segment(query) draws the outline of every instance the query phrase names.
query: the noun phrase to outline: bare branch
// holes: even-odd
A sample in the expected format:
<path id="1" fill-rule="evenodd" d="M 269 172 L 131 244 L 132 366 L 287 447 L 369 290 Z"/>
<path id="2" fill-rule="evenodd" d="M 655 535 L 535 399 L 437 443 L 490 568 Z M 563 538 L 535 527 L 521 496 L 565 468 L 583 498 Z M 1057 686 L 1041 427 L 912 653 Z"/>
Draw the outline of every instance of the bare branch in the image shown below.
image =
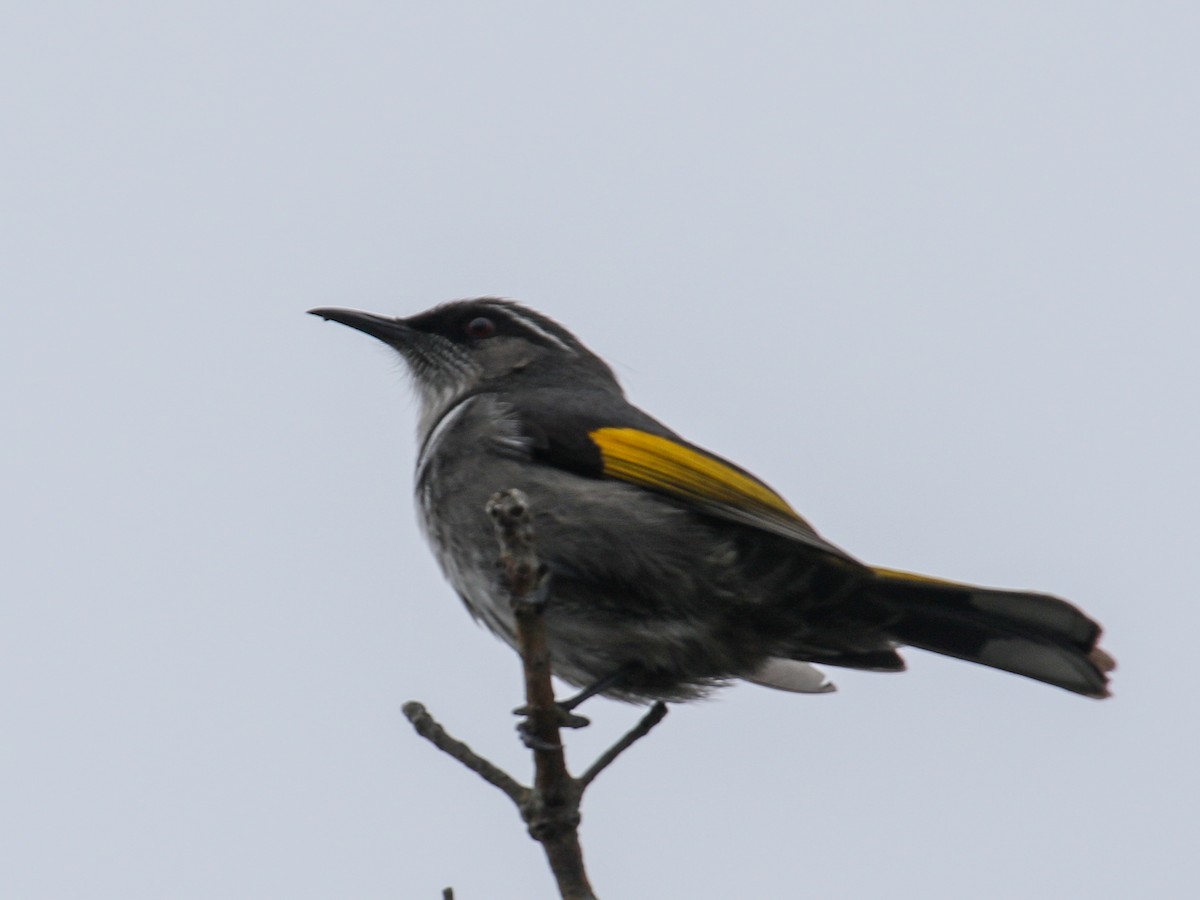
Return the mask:
<path id="1" fill-rule="evenodd" d="M 545 576 L 535 555 L 532 517 L 526 495 L 514 488 L 494 494 L 486 508 L 493 519 L 501 549 L 500 559 L 516 622 L 518 644 L 523 662 L 527 715 L 523 735 L 534 756 L 535 776 L 530 802 L 522 810 L 531 836 L 542 844 L 562 897 L 571 900 L 594 900 L 595 896 L 587 878 L 578 837 L 580 788 L 567 769 L 560 734 L 561 711 L 554 698 L 544 612 Z"/>
<path id="2" fill-rule="evenodd" d="M 501 790 L 520 807 L 528 802 L 529 790 L 492 763 L 474 752 L 468 745 L 454 738 L 432 717 L 421 703 L 411 700 L 403 706 L 402 710 L 418 734 Z"/>
<path id="3" fill-rule="evenodd" d="M 650 732 L 666 716 L 668 709 L 665 703 L 658 700 L 642 718 L 639 723 L 597 759 L 576 781 L 581 795 L 595 778 L 610 765 L 627 749 Z"/>

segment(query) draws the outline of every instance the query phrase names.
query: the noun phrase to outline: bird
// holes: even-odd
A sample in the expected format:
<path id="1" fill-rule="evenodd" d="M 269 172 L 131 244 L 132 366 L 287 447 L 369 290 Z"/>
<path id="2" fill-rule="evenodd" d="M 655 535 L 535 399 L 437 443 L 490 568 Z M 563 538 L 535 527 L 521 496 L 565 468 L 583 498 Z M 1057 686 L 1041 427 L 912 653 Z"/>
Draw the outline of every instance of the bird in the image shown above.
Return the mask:
<path id="1" fill-rule="evenodd" d="M 528 497 L 538 557 L 546 571 L 545 622 L 553 674 L 579 690 L 578 700 L 596 694 L 627 702 L 691 701 L 738 680 L 797 693 L 825 694 L 835 689 L 820 665 L 886 673 L 905 670 L 901 648 L 915 648 L 1002 670 L 1091 698 L 1107 698 L 1114 658 L 1098 646 L 1102 627 L 1074 604 L 1045 593 L 984 587 L 865 564 L 823 537 L 772 488 L 744 468 L 689 441 L 628 401 L 610 366 L 554 319 L 512 300 L 486 297 L 448 302 L 408 317 L 392 317 L 344 308 L 316 308 L 308 312 L 381 340 L 404 360 L 418 399 L 415 499 L 419 523 L 445 576 L 475 620 L 516 649 L 515 618 L 497 566 L 498 546 L 486 505 L 495 492 L 516 488 Z"/>

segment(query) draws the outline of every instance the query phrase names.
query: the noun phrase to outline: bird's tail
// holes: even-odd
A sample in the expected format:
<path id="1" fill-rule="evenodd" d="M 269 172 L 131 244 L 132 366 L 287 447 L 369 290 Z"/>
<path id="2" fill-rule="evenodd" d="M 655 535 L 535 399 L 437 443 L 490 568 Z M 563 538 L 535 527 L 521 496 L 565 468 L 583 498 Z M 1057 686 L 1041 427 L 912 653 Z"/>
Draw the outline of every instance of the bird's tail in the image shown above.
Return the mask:
<path id="1" fill-rule="evenodd" d="M 981 588 L 885 569 L 874 569 L 875 578 L 868 589 L 873 604 L 883 608 L 887 634 L 900 643 L 1022 675 L 1087 696 L 1099 698 L 1109 696 L 1107 673 L 1116 667 L 1114 659 L 1096 645 L 1102 631 L 1099 625 L 1074 606 L 1053 596 L 1038 593 Z"/>

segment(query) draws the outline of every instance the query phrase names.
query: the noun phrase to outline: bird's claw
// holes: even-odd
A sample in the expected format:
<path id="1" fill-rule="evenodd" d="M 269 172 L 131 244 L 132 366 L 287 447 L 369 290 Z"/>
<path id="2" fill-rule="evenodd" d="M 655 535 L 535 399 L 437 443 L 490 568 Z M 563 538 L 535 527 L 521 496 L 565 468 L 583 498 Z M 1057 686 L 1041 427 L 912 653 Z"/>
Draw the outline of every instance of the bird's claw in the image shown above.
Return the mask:
<path id="1" fill-rule="evenodd" d="M 554 708 L 558 726 L 562 728 L 579 729 L 591 725 L 590 719 L 572 712 L 571 708 L 561 703 L 555 703 Z M 513 710 L 514 715 L 528 717 L 530 713 L 529 705 L 523 705 Z M 523 726 L 527 727 L 527 721 L 518 725 L 518 730 L 521 730 Z"/>
<path id="2" fill-rule="evenodd" d="M 534 734 L 528 719 L 525 719 L 517 724 L 516 729 L 522 742 L 528 749 L 536 751 L 552 751 L 560 749 L 561 745 L 545 741 Z"/>

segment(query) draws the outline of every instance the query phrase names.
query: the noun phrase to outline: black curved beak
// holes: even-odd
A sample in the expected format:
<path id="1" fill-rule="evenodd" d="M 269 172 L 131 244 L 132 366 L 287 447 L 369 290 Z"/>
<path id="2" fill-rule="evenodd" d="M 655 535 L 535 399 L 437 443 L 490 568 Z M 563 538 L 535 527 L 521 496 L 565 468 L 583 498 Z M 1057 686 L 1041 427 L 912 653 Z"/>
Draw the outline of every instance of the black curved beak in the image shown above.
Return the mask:
<path id="1" fill-rule="evenodd" d="M 307 311 L 310 314 L 318 316 L 328 321 L 334 321 L 348 326 L 392 345 L 407 343 L 415 331 L 399 319 L 382 316 L 362 311 L 340 308 L 316 308 Z"/>

